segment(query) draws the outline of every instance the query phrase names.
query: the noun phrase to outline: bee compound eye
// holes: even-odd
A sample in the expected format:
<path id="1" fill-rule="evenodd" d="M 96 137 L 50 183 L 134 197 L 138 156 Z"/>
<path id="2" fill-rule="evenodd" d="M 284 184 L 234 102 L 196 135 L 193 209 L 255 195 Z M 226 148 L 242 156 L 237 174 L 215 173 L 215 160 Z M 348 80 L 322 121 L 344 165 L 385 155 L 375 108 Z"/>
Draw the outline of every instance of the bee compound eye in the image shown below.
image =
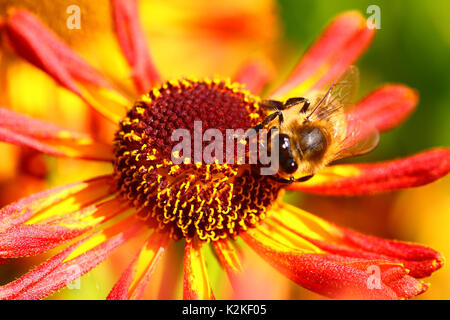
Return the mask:
<path id="1" fill-rule="evenodd" d="M 288 136 L 284 134 L 279 134 L 278 138 L 279 140 L 279 147 L 281 152 L 290 152 L 290 141 L 289 136 Z"/>
<path id="2" fill-rule="evenodd" d="M 298 169 L 298 165 L 294 158 L 289 158 L 284 161 L 282 161 L 281 165 L 284 172 L 288 174 L 292 174 L 293 173 Z"/>

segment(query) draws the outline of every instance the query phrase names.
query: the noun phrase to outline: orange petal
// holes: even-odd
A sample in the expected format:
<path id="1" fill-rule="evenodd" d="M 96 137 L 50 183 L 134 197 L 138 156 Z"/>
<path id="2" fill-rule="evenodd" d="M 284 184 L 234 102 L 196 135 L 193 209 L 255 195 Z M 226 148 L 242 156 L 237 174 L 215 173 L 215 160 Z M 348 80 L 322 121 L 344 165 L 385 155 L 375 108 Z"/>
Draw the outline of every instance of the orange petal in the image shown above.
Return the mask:
<path id="1" fill-rule="evenodd" d="M 139 220 L 132 216 L 116 224 L 111 227 L 84 239 L 70 246 L 15 281 L 4 286 L 0 287 L 0 299 L 16 299 L 21 300 L 40 299 L 60 289 L 69 284 L 89 271 L 109 256 L 115 250 L 132 237 L 146 229 L 145 225 Z"/>
<path id="2" fill-rule="evenodd" d="M 446 175 L 450 172 L 450 149 L 442 148 L 437 148 L 404 158 L 389 161 L 370 164 L 350 164 L 329 166 L 318 173 L 311 180 L 301 183 L 295 183 L 289 186 L 290 190 L 319 194 L 336 195 L 359 195 L 396 190 L 406 188 L 419 186 L 430 183 Z"/>
<path id="3" fill-rule="evenodd" d="M 72 212 L 59 212 L 57 216 L 51 216 L 41 221 L 35 222 L 36 218 L 32 219 L 33 223 L 28 223 L 12 227 L 1 233 L 0 234 L 0 258 L 15 258 L 39 254 L 47 251 L 71 240 L 81 235 L 105 222 L 130 208 L 122 198 L 112 198 L 112 199 L 91 205 Z"/>
<path id="4" fill-rule="evenodd" d="M 271 217 L 266 222 L 269 226 L 269 232 L 273 238 L 278 235 L 276 239 L 293 248 L 306 247 L 300 244 L 306 241 L 318 252 L 324 252 L 345 257 L 370 260 L 378 260 L 396 264 L 400 264 L 409 270 L 409 275 L 418 278 L 422 278 L 430 275 L 442 266 L 443 260 L 440 253 L 432 249 L 422 245 L 393 240 L 389 240 L 363 234 L 332 224 L 288 204 L 280 203 L 274 209 Z"/>
<path id="5" fill-rule="evenodd" d="M 262 60 L 252 60 L 243 65 L 234 78 L 234 81 L 245 85 L 245 89 L 249 90 L 253 94 L 257 95 L 261 93 L 265 86 L 273 77 L 273 70 L 268 61 Z"/>
<path id="6" fill-rule="evenodd" d="M 381 132 L 393 129 L 402 123 L 412 112 L 415 108 L 418 102 L 418 94 L 415 90 L 403 85 L 392 85 L 386 85 L 374 91 L 356 105 L 349 113 L 357 118 L 374 127 Z"/>
<path id="7" fill-rule="evenodd" d="M 58 187 L 43 191 L 22 199 L 5 207 L 0 210 L 0 232 L 4 232 L 10 228 L 26 222 L 33 221 L 37 222 L 40 220 L 51 217 L 60 216 L 65 213 L 75 211 L 92 203 L 100 200 L 111 194 L 110 185 L 112 182 L 112 176 L 104 176 L 88 180 Z"/>
<path id="8" fill-rule="evenodd" d="M 113 13 L 116 33 L 123 52 L 128 62 L 132 69 L 132 77 L 136 86 L 138 91 L 142 94 L 151 90 L 152 86 L 156 84 L 160 79 L 157 71 L 151 59 L 149 54 L 147 42 L 139 22 L 138 10 L 136 0 L 112 0 Z"/>
<path id="9" fill-rule="evenodd" d="M 310 90 L 315 89 L 323 89 L 330 84 L 350 65 L 362 54 L 371 42 L 375 34 L 375 29 L 369 29 L 366 24 L 366 19 L 358 11 L 349 11 L 336 17 L 324 31 L 318 39 L 306 53 L 283 84 L 269 96 L 279 99 L 303 95 Z"/>
<path id="10" fill-rule="evenodd" d="M 96 142 L 86 134 L 77 133 L 72 131 L 50 123 L 28 117 L 0 107 L 0 140 L 9 143 L 21 146 L 29 147 L 44 153 L 62 157 L 69 157 L 102 161 L 111 161 L 113 158 L 112 147 L 108 145 Z"/>
<path id="11" fill-rule="evenodd" d="M 326 253 L 316 253 L 303 249 L 294 249 L 271 237 L 269 233 L 265 233 L 257 229 L 251 229 L 241 235 L 245 242 L 274 267 L 289 278 L 305 288 L 326 296 L 333 298 L 372 299 L 389 299 L 408 298 L 423 292 L 424 288 L 419 281 L 406 275 L 405 269 L 398 264 L 377 260 L 370 260 L 350 258 Z M 400 282 L 395 282 L 396 288 L 391 288 L 392 279 L 404 279 L 403 287 L 399 288 Z M 371 268 L 376 268 L 378 275 L 375 279 L 375 283 L 372 287 Z M 402 290 L 405 286 L 410 290 Z"/>
<path id="12" fill-rule="evenodd" d="M 169 234 L 167 233 L 154 232 L 148 239 L 136 257 L 121 276 L 120 278 L 111 291 L 108 296 L 108 300 L 117 300 L 140 299 L 143 295 L 152 274 L 164 252 L 169 242 Z"/>
<path id="13" fill-rule="evenodd" d="M 196 239 L 191 241 L 187 241 L 185 246 L 184 263 L 183 295 L 183 299 L 188 300 L 209 300 L 214 299 L 214 297 L 207 273 L 206 266 L 202 250 L 202 243 Z"/>
<path id="14" fill-rule="evenodd" d="M 8 18 L 5 22 L 2 28 L 6 31 L 7 39 L 17 54 L 35 66 L 47 73 L 62 86 L 76 94 L 86 102 L 112 121 L 117 122 L 124 116 L 126 108 L 129 104 L 128 100 L 115 90 L 112 87 L 107 80 L 96 71 L 76 53 L 72 50 L 50 30 L 34 15 L 24 10 L 18 9 L 10 9 Z"/>
<path id="15" fill-rule="evenodd" d="M 233 287 L 235 287 L 234 283 L 236 278 L 240 276 L 243 272 L 242 266 L 239 258 L 234 248 L 228 239 L 221 240 L 215 241 L 214 240 L 213 245 L 218 258 L 222 266 L 226 271 L 231 283 Z"/>

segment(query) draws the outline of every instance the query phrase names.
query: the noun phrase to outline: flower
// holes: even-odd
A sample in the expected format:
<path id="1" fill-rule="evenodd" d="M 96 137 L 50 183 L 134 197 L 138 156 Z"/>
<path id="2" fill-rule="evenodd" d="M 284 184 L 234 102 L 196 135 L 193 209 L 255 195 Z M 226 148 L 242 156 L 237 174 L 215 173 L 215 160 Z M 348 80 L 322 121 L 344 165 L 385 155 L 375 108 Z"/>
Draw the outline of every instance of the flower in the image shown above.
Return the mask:
<path id="1" fill-rule="evenodd" d="M 139 2 L 139 8 L 144 34 L 152 39 L 152 55 L 157 62 L 159 72 L 166 78 L 171 78 L 175 72 L 205 76 L 212 70 L 219 74 L 234 74 L 239 66 L 249 59 L 249 51 L 262 58 L 269 60 L 278 34 L 278 23 L 273 0 L 235 2 L 224 5 L 220 3 L 201 0 L 188 4 L 192 7 L 188 10 L 183 1 L 144 0 Z M 0 83 L 0 104 L 18 112 L 59 124 L 77 131 L 87 132 L 98 141 L 110 143 L 116 128 L 70 92 L 58 86 L 52 78 L 12 52 L 5 41 L 2 45 L 0 70 L 5 80 Z M 44 2 L 37 3 L 27 0 L 16 0 L 13 6 L 26 9 L 35 14 L 90 64 L 102 71 L 109 81 L 116 84 L 125 92 L 133 92 L 133 84 L 129 76 L 129 69 L 126 61 L 119 49 L 110 12 L 110 0 L 104 0 L 95 2 L 82 0 L 77 2 L 81 16 L 80 30 L 67 28 L 68 10 L 74 6 L 72 1 Z M 80 162 L 75 163 L 69 159 L 55 158 L 49 163 L 44 161 L 46 156 L 33 150 L 21 150 L 14 145 L 1 144 L 0 153 L 9 159 L 0 163 L 0 207 L 49 186 L 47 178 L 51 177 L 52 185 L 65 183 L 98 174 L 99 166 L 107 172 L 109 168 L 98 163 Z M 0 0 L 0 16 L 6 16 L 11 5 L 10 1 Z M 189 64 L 173 63 L 180 60 L 180 53 L 194 57 Z M 60 168 L 64 168 L 64 175 L 49 175 Z M 43 165 L 50 165 L 46 175 L 41 173 Z M 17 187 L 11 188 L 10 183 L 16 179 Z M 192 5 L 200 6 L 203 10 L 193 9 Z M 224 61 L 220 66 L 216 65 L 218 60 Z M 23 183 L 27 188 L 18 187 Z M 205 51 L 205 47 L 214 49 Z M 83 178 L 78 174 L 83 171 Z M 35 166 L 40 161 L 40 167 Z"/>
<path id="2" fill-rule="evenodd" d="M 57 83 L 76 94 L 86 103 L 118 125 L 113 146 L 96 141 L 90 136 L 4 109 L 0 110 L 0 140 L 31 148 L 50 155 L 109 162 L 113 164 L 114 173 L 33 194 L 0 210 L 0 263 L 60 248 L 55 255 L 15 281 L 0 287 L 0 298 L 5 299 L 39 299 L 54 292 L 95 267 L 131 239 L 142 239 L 142 245 L 109 294 L 109 299 L 137 299 L 142 297 L 157 264 L 170 242 L 181 239 L 185 240 L 183 295 L 186 299 L 214 299 L 202 250 L 204 245 L 212 245 L 232 284 L 239 284 L 244 273 L 233 239 L 239 238 L 287 277 L 306 288 L 333 298 L 363 298 L 386 299 L 409 298 L 424 292 L 429 286 L 418 279 L 428 276 L 443 265 L 443 257 L 437 251 L 420 245 L 365 235 L 328 222 L 281 201 L 284 186 L 243 166 L 227 164 L 204 165 L 174 164 L 171 158 L 170 133 L 177 128 L 192 128 L 194 120 L 201 120 L 206 128 L 249 128 L 264 119 L 257 96 L 268 79 L 263 64 L 253 63 L 243 68 L 232 82 L 219 79 L 183 79 L 163 81 L 147 51 L 148 45 L 138 22 L 136 2 L 113 0 L 115 30 L 123 53 L 130 66 L 137 94 L 133 102 L 45 27 L 31 13 L 14 9 L 2 24 L 3 33 L 16 53 L 54 78 Z M 381 163 L 334 165 L 327 167 L 309 181 L 290 185 L 289 189 L 307 192 L 338 195 L 367 194 L 423 185 L 446 175 L 450 170 L 450 149 L 439 148 L 406 158 Z M 268 96 L 281 99 L 304 95 L 314 89 L 324 89 L 356 59 L 371 42 L 375 31 L 367 28 L 365 20 L 359 13 L 350 11 L 335 18 L 282 85 Z M 388 130 L 398 125 L 413 111 L 418 99 L 414 90 L 402 85 L 388 85 L 377 90 L 357 104 L 347 116 L 362 119 L 380 131 Z M 251 91 L 244 90 L 239 83 L 245 83 Z"/>

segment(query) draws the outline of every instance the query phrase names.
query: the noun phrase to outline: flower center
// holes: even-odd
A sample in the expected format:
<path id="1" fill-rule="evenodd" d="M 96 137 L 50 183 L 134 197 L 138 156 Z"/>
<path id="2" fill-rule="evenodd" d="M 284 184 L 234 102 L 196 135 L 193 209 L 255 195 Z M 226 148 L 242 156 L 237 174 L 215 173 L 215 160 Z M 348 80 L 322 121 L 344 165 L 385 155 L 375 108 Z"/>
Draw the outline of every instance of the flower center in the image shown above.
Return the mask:
<path id="1" fill-rule="evenodd" d="M 196 236 L 203 241 L 214 241 L 228 237 L 235 238 L 240 232 L 257 225 L 264 219 L 270 206 L 277 196 L 281 187 L 266 176 L 261 176 L 247 164 L 237 164 L 233 161 L 215 162 L 211 163 L 184 160 L 180 163 L 174 163 L 174 148 L 179 142 L 172 139 L 175 130 L 182 129 L 190 134 L 189 146 L 195 146 L 196 123 L 201 123 L 200 138 L 209 129 L 219 130 L 225 137 L 227 130 L 245 130 L 259 123 L 263 118 L 257 99 L 239 85 L 219 80 L 182 80 L 167 82 L 135 103 L 133 107 L 121 122 L 114 141 L 115 151 L 114 170 L 118 191 L 137 209 L 138 215 L 147 220 L 149 224 L 169 232 L 173 239 L 185 238 L 190 239 Z M 202 141 L 200 145 L 203 150 L 207 142 Z"/>

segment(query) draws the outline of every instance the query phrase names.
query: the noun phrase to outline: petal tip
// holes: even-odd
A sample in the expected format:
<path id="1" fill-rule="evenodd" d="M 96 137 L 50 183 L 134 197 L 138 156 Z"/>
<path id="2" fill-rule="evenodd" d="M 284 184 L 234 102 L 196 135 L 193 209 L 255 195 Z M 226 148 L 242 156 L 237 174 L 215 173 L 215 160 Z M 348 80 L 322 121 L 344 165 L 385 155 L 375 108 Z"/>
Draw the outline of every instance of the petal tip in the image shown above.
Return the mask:
<path id="1" fill-rule="evenodd" d="M 420 289 L 418 293 L 416 294 L 419 295 L 425 292 L 430 288 L 431 284 L 432 283 L 420 281 Z"/>
<path id="2" fill-rule="evenodd" d="M 367 19 L 359 10 L 350 10 L 342 13 L 336 16 L 333 20 L 335 22 L 347 22 L 349 27 L 354 27 L 358 29 L 366 29 L 370 30 L 374 33 L 376 32 L 376 28 L 368 28 Z"/>
<path id="3" fill-rule="evenodd" d="M 437 259 L 432 262 L 432 266 L 434 270 L 437 270 L 443 267 L 445 263 L 445 257 L 440 253 L 438 253 L 438 255 Z"/>
<path id="4" fill-rule="evenodd" d="M 358 10 L 350 10 L 343 12 L 336 17 L 336 19 L 347 19 L 355 21 L 360 23 L 364 23 L 365 22 L 365 18 L 362 13 Z"/>

